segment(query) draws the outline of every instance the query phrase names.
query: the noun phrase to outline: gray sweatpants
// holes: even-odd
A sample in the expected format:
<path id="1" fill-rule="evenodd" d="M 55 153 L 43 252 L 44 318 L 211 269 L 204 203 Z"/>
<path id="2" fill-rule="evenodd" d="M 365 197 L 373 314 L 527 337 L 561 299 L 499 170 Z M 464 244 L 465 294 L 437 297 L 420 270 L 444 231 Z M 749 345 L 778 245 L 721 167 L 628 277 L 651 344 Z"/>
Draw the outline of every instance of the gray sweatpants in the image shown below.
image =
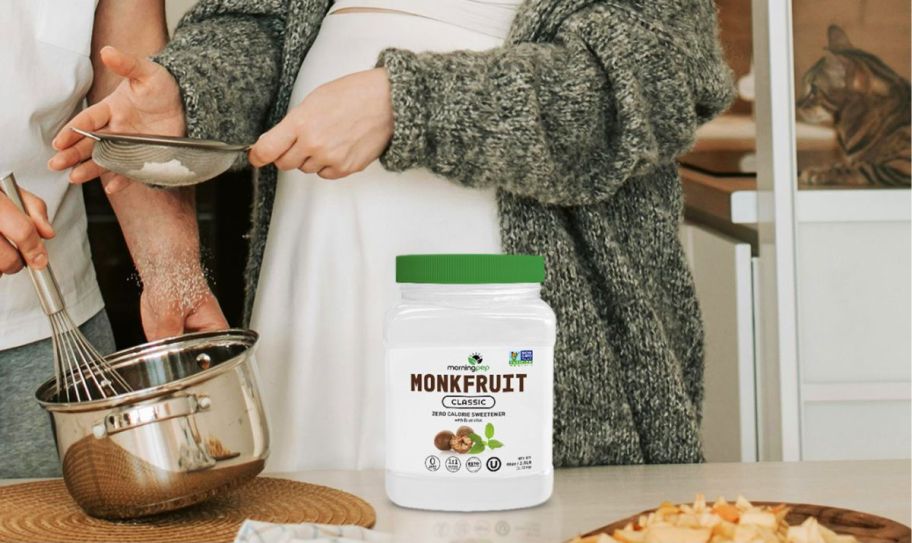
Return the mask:
<path id="1" fill-rule="evenodd" d="M 61 474 L 58 456 L 49 417 L 40 407 L 33 396 L 39 385 L 54 376 L 52 341 L 48 339 L 11 349 L 0 351 L 0 478 L 24 478 L 55 477 Z M 102 310 L 79 328 L 102 354 L 109 354 L 115 350 L 113 335 L 106 313 Z"/>

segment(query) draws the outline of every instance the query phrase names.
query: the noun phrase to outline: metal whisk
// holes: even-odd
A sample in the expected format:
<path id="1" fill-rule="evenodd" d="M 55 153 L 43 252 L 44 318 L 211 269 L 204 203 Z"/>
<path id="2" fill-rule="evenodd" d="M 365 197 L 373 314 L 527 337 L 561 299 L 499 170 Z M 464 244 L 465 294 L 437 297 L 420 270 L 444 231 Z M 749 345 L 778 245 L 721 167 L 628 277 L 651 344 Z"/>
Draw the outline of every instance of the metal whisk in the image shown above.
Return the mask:
<path id="1" fill-rule="evenodd" d="M 108 398 L 131 391 L 132 387 L 106 361 L 75 325 L 68 313 L 57 283 L 49 264 L 46 268 L 38 271 L 28 266 L 28 271 L 43 309 L 51 322 L 54 354 L 56 385 L 56 396 L 58 401 L 79 402 Z M 27 213 L 14 177 L 11 173 L 0 179 L 0 188 L 22 213 Z"/>

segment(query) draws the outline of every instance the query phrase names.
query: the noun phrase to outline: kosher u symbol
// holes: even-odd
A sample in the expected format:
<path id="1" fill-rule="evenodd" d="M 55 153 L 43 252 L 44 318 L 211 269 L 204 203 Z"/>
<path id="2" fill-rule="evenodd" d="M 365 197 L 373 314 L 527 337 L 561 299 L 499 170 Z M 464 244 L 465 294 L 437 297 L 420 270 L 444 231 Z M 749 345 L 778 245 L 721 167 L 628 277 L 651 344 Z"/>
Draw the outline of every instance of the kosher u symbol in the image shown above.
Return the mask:
<path id="1" fill-rule="evenodd" d="M 486 464 L 487 469 L 492 472 L 497 472 L 501 467 L 501 460 L 497 457 L 491 457 L 487 459 Z"/>

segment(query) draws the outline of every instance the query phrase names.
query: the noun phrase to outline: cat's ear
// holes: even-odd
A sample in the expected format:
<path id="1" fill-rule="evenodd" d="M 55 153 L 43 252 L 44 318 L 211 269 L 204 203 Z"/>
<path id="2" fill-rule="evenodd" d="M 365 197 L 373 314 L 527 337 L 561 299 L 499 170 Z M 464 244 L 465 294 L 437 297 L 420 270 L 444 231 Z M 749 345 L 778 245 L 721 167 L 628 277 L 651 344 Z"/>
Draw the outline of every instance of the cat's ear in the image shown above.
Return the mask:
<path id="1" fill-rule="evenodd" d="M 827 78 L 832 86 L 838 86 L 845 85 L 847 72 L 846 66 L 838 55 L 827 49 L 824 53 L 822 68 Z"/>
<path id="2" fill-rule="evenodd" d="M 828 32 L 828 48 L 831 50 L 836 51 L 854 48 L 847 35 L 843 29 L 837 25 L 829 25 Z"/>

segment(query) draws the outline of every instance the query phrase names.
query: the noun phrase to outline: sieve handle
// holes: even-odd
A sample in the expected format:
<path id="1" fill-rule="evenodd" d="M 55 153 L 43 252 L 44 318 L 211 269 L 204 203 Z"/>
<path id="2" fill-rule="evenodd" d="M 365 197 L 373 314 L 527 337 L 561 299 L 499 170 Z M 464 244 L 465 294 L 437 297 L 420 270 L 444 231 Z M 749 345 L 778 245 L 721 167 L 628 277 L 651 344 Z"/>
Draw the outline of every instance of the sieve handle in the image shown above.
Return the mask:
<path id="1" fill-rule="evenodd" d="M 57 282 L 49 263 L 44 269 L 37 270 L 28 265 L 28 271 L 44 312 L 48 315 L 53 315 L 65 309 L 65 305 Z M 28 213 L 26 209 L 13 173 L 11 172 L 0 179 L 0 189 L 13 203 L 20 211 L 27 215 Z M 23 262 L 27 261 L 23 256 Z"/>

